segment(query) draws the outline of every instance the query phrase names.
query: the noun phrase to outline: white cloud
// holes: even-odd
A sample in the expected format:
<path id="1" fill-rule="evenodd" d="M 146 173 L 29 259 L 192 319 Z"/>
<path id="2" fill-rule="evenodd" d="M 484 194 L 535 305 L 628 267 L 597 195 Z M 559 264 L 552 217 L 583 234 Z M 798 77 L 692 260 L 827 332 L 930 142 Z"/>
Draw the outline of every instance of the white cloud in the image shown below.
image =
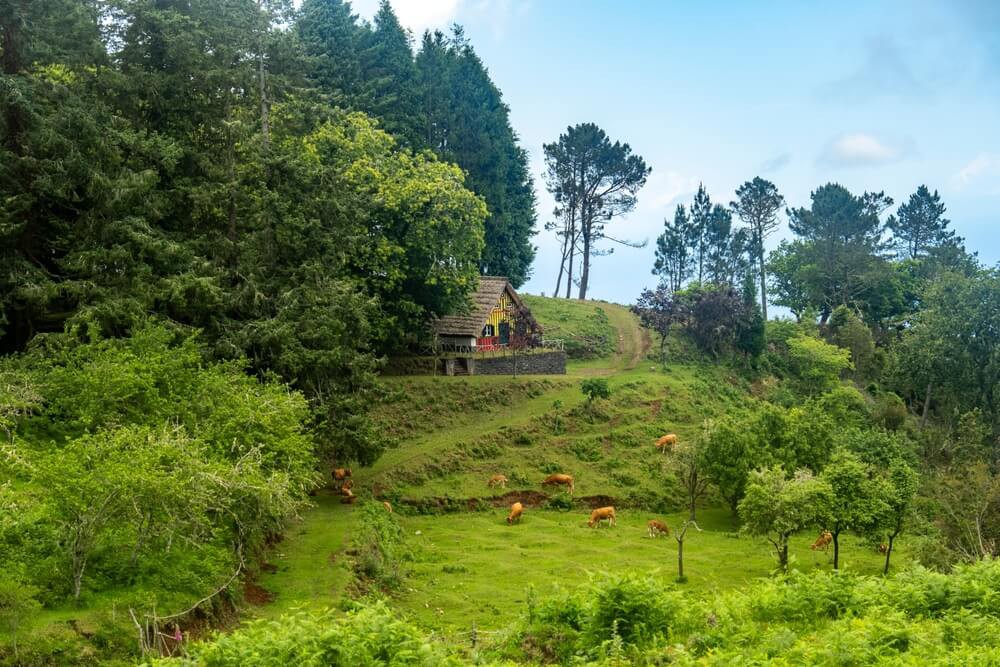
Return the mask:
<path id="1" fill-rule="evenodd" d="M 650 208 L 659 209 L 664 208 L 677 200 L 681 196 L 693 193 L 697 190 L 699 182 L 697 178 L 684 175 L 678 172 L 670 170 L 663 172 L 659 172 L 654 170 L 643 189 L 647 195 L 646 199 Z M 640 194 L 640 207 L 643 202 L 642 192 Z"/>
<path id="2" fill-rule="evenodd" d="M 889 163 L 902 158 L 908 153 L 908 147 L 904 144 L 894 143 L 866 133 L 849 133 L 838 136 L 825 147 L 818 159 L 818 163 L 845 167 L 868 166 Z"/>
<path id="3" fill-rule="evenodd" d="M 952 176 L 952 181 L 956 189 L 962 189 L 985 174 L 992 172 L 996 172 L 1000 166 L 1000 157 L 982 153 L 965 165 L 957 172 Z"/>

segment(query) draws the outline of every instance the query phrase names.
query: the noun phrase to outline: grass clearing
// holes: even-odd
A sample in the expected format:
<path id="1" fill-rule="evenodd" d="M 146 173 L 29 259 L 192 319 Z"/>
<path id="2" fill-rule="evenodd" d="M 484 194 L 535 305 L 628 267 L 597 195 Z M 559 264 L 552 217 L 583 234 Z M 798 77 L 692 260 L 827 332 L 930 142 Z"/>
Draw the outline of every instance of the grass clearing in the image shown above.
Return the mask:
<path id="1" fill-rule="evenodd" d="M 738 587 L 772 572 L 777 564 L 770 544 L 733 532 L 731 517 L 725 510 L 715 509 L 699 511 L 700 533 L 690 528 L 684 543 L 686 584 L 676 585 L 677 545 L 673 532 L 686 518 L 686 512 L 664 516 L 642 511 L 619 511 L 617 527 L 587 528 L 585 511 L 564 512 L 528 509 L 519 525 L 506 526 L 505 511 L 439 516 L 414 516 L 401 519 L 416 556 L 408 565 L 407 591 L 394 603 L 420 625 L 442 631 L 468 629 L 473 620 L 483 629 L 500 628 L 525 609 L 529 588 L 542 598 L 586 582 L 593 575 L 633 571 L 662 578 L 663 584 L 699 596 Z M 883 558 L 872 546 L 850 535 L 842 537 L 841 553 L 843 570 L 864 574 L 880 574 Z M 816 535 L 811 533 L 794 537 L 791 546 L 792 567 L 804 571 L 831 569 L 832 552 L 813 551 L 809 548 Z M 646 521 L 651 518 L 665 518 L 672 531 L 669 537 L 647 538 Z M 893 559 L 897 567 L 908 561 L 905 544 Z"/>

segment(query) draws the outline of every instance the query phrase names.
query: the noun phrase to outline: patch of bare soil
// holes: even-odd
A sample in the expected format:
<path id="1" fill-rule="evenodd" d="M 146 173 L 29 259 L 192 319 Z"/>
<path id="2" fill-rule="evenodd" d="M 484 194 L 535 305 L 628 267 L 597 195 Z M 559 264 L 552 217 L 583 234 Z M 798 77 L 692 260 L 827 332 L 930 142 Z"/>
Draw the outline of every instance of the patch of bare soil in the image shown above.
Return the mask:
<path id="1" fill-rule="evenodd" d="M 539 507 L 543 503 L 549 499 L 549 495 L 537 491 L 527 490 L 512 490 L 500 496 L 496 496 L 488 499 L 494 507 L 504 507 L 509 506 L 515 502 L 519 502 L 526 507 Z"/>
<path id="2" fill-rule="evenodd" d="M 262 606 L 274 601 L 275 595 L 252 581 L 246 581 L 244 589 L 245 599 L 250 604 L 257 606 Z"/>
<path id="3" fill-rule="evenodd" d="M 595 509 L 608 506 L 614 506 L 616 502 L 615 498 L 607 495 L 594 495 L 590 496 L 584 496 L 577 499 L 591 509 Z"/>

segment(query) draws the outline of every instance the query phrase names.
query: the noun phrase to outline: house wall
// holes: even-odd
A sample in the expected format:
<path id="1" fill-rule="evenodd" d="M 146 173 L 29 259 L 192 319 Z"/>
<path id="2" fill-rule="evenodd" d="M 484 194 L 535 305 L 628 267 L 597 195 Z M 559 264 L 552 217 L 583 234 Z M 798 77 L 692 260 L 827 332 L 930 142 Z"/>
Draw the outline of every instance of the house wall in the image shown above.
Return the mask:
<path id="1" fill-rule="evenodd" d="M 517 375 L 556 374 L 566 374 L 566 356 L 564 351 L 554 351 L 528 354 L 475 358 L 474 375 L 513 375 L 515 361 Z"/>

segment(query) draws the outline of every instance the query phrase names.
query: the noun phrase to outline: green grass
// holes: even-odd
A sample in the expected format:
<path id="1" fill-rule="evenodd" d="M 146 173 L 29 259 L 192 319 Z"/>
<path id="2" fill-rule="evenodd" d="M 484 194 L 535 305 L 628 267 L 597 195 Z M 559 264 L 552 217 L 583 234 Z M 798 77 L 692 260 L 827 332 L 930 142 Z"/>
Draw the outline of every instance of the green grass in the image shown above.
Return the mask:
<path id="1" fill-rule="evenodd" d="M 392 499 L 415 557 L 403 565 L 407 575 L 402 590 L 395 593 L 391 604 L 423 626 L 444 632 L 467 630 L 473 619 L 485 630 L 503 627 L 523 608 L 530 587 L 542 598 L 559 586 L 572 588 L 597 573 L 639 571 L 662 578 L 665 588 L 675 585 L 677 544 L 673 538 L 647 539 L 645 521 L 659 515 L 674 529 L 685 514 L 679 512 L 680 495 L 653 444 L 657 436 L 673 431 L 683 439 L 696 436 L 704 420 L 737 409 L 752 399 L 746 382 L 724 366 L 702 363 L 674 364 L 664 368 L 645 359 L 651 340 L 626 307 L 600 303 L 614 332 L 614 348 L 593 359 L 571 361 L 567 376 L 514 378 L 496 376 L 385 378 L 391 398 L 375 409 L 375 421 L 393 445 L 372 468 L 355 469 L 356 491 Z M 333 497 L 320 497 L 319 502 L 275 549 L 276 574 L 261 576 L 260 585 L 278 595 L 273 603 L 256 609 L 258 614 L 272 616 L 300 605 L 337 605 L 349 587 L 349 541 L 355 508 L 342 506 Z M 727 510 L 709 508 L 698 512 L 702 532 L 690 531 L 684 548 L 687 583 L 679 587 L 695 596 L 736 587 L 770 574 L 776 565 L 769 543 L 736 534 Z M 505 525 L 506 507 L 438 515 L 419 515 L 407 509 L 407 501 L 426 506 L 444 497 L 459 506 L 470 497 L 489 500 L 506 492 L 485 486 L 490 475 L 503 472 L 511 481 L 507 490 L 546 491 L 539 484 L 547 472 L 568 472 L 576 476 L 576 497 L 610 495 L 619 507 L 618 528 L 587 529 L 588 510 L 578 507 L 568 512 L 528 508 L 521 526 Z M 595 304 L 532 297 L 529 304 L 553 338 L 552 318 L 565 316 L 569 323 L 585 320 Z M 843 568 L 862 573 L 880 573 L 881 555 L 849 535 L 842 538 Z M 792 544 L 792 566 L 801 570 L 830 569 L 831 554 L 809 550 L 816 534 L 797 535 Z M 607 377 L 612 397 L 586 410 L 579 381 L 592 376 Z M 893 561 L 900 566 L 908 561 L 905 536 Z"/>
<path id="2" fill-rule="evenodd" d="M 608 310 L 621 307 L 608 304 L 574 300 L 557 299 L 524 295 L 522 300 L 543 327 L 545 338 L 551 340 L 563 340 L 568 357 L 572 359 L 582 359 L 605 358 L 614 353 L 617 348 L 617 329 L 610 320 Z"/>
<path id="3" fill-rule="evenodd" d="M 677 543 L 673 535 L 651 539 L 646 535 L 646 520 L 663 516 L 641 511 L 619 511 L 617 527 L 587 528 L 587 511 L 563 512 L 527 509 L 520 525 L 507 526 L 504 511 L 457 515 L 407 517 L 401 520 L 417 556 L 408 565 L 407 589 L 394 604 L 420 625 L 438 630 L 467 629 L 474 619 L 480 628 L 500 628 L 523 609 L 531 586 L 541 599 L 561 588 L 571 588 L 587 582 L 590 575 L 634 571 L 660 577 L 665 585 L 698 595 L 734 588 L 770 574 L 777 564 L 769 543 L 734 533 L 729 513 L 716 509 L 699 511 L 701 533 L 689 528 L 684 545 L 686 584 L 676 585 Z M 863 574 L 881 573 L 882 557 L 870 546 L 849 535 L 841 538 L 842 569 Z M 831 569 L 832 552 L 811 551 L 809 546 L 817 535 L 810 533 L 794 537 L 791 546 L 792 567 L 804 571 Z M 687 517 L 685 512 L 664 517 L 672 531 Z M 896 567 L 908 561 L 904 541 L 901 550 L 893 555 Z"/>
<path id="4" fill-rule="evenodd" d="M 276 596 L 272 602 L 254 608 L 256 616 L 275 617 L 294 608 L 321 608 L 333 605 L 343 597 L 353 576 L 346 549 L 349 545 L 350 528 L 353 524 L 353 507 L 341 504 L 338 496 L 323 492 L 315 498 L 315 505 L 300 518 L 286 533 L 283 540 L 274 547 L 269 555 L 269 563 L 277 568 L 276 572 L 261 572 L 256 583 Z"/>

